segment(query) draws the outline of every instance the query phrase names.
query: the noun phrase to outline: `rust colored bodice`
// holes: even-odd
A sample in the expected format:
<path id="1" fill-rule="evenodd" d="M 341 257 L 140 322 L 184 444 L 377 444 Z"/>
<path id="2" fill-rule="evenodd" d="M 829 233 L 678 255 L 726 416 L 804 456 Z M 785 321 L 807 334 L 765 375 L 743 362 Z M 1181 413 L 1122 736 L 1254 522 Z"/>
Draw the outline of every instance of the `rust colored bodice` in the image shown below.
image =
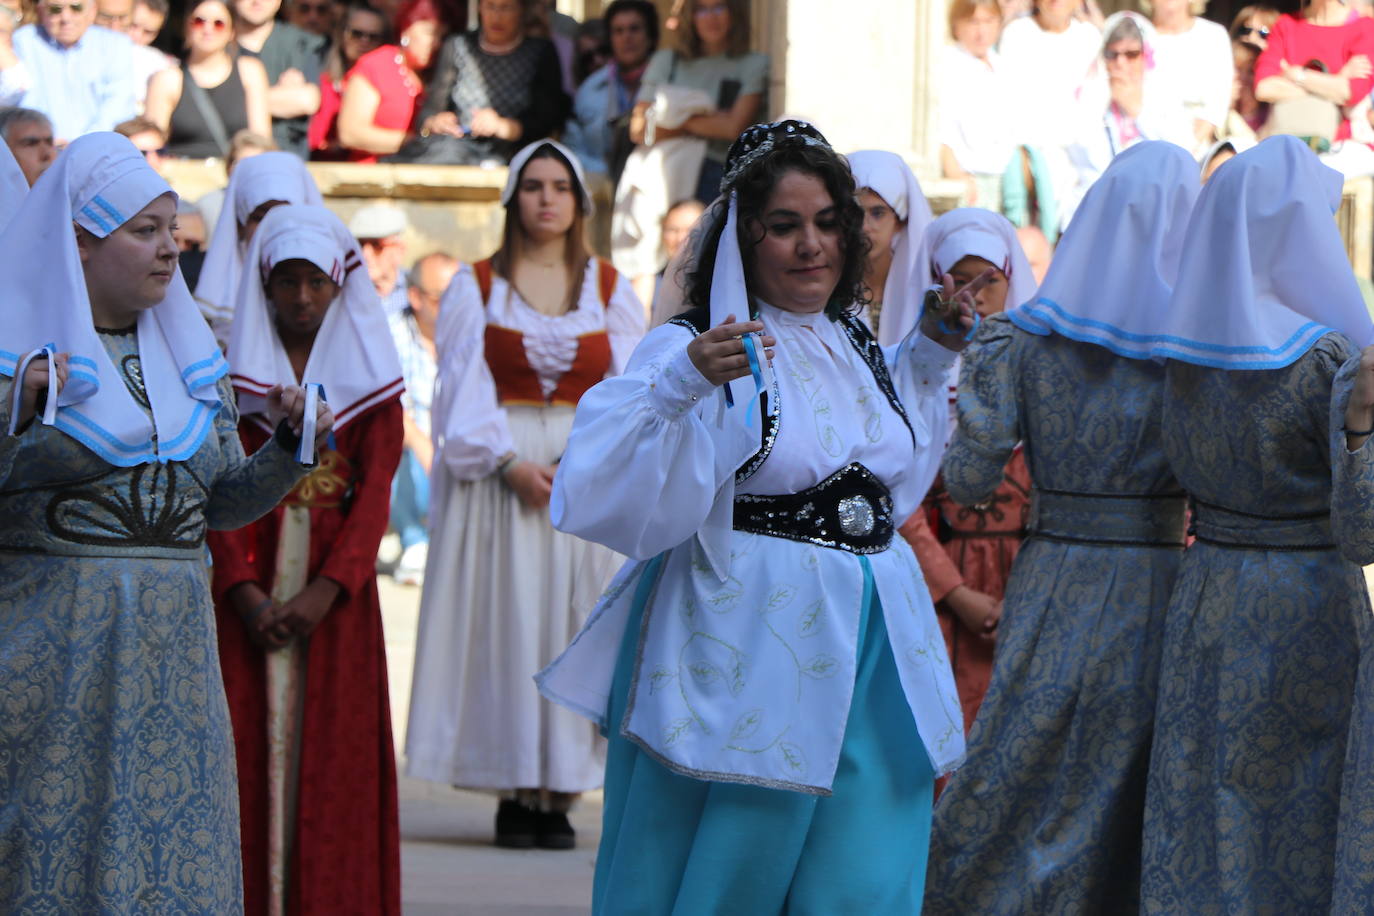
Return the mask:
<path id="1" fill-rule="evenodd" d="M 578 337 L 578 348 L 571 367 L 559 380 L 557 385 L 546 399 L 538 375 L 528 362 L 525 349 L 524 336 L 521 332 L 489 323 L 485 333 L 485 356 L 495 384 L 498 400 L 502 405 L 575 406 L 586 391 L 606 376 L 611 364 L 611 349 L 608 335 L 604 329 Z"/>

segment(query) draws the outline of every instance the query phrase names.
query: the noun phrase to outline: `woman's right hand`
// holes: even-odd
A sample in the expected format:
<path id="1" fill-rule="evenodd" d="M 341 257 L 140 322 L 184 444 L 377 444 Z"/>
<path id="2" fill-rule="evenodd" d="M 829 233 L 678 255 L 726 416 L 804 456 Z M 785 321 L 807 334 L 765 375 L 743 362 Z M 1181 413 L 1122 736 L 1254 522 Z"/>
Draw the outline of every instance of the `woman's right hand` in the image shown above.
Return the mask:
<path id="1" fill-rule="evenodd" d="M 532 509 L 541 509 L 547 506 L 549 502 L 556 468 L 529 461 L 518 461 L 509 467 L 503 474 L 505 482 L 515 493 L 525 507 Z"/>
<path id="2" fill-rule="evenodd" d="M 687 353 L 693 364 L 705 379 L 715 386 L 750 375 L 749 362 L 743 341 L 744 334 L 764 332 L 764 325 L 759 320 L 736 323 L 734 314 L 727 316 L 722 324 L 699 335 L 687 346 Z M 764 334 L 761 339 L 765 358 L 771 362 L 776 341 L 772 336 Z"/>
<path id="3" fill-rule="evenodd" d="M 455 112 L 450 111 L 443 111 L 429 117 L 422 122 L 420 132 L 423 137 L 434 134 L 445 135 L 456 137 L 464 137 L 464 132 Z"/>
<path id="4" fill-rule="evenodd" d="M 22 429 L 36 416 L 38 399 L 48 389 L 48 358 L 45 356 L 34 359 L 27 368 L 24 375 L 20 400 L 19 413 L 15 423 L 15 429 Z M 68 365 L 69 354 L 64 352 L 55 355 L 54 362 L 58 394 L 66 384 L 69 372 Z M 55 396 L 56 392 L 49 395 Z"/>

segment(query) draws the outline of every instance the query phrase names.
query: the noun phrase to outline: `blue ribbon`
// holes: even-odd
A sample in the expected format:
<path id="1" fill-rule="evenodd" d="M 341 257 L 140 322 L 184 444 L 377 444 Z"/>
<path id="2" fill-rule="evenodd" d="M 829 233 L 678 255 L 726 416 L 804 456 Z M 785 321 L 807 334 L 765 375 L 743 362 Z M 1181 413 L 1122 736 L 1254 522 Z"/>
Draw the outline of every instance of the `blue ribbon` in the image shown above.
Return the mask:
<path id="1" fill-rule="evenodd" d="M 966 341 L 971 341 L 982 321 L 981 315 L 976 310 L 973 314 L 974 320 L 973 326 L 963 338 Z M 941 331 L 946 334 L 954 334 L 958 333 L 958 329 L 947 327 L 943 319 L 939 319 L 938 326 Z"/>
<path id="2" fill-rule="evenodd" d="M 755 335 L 749 334 L 743 336 L 742 341 L 745 353 L 748 360 L 751 375 L 754 381 L 755 389 L 746 417 L 746 423 L 752 423 L 752 414 L 764 389 L 762 369 L 757 350 Z"/>

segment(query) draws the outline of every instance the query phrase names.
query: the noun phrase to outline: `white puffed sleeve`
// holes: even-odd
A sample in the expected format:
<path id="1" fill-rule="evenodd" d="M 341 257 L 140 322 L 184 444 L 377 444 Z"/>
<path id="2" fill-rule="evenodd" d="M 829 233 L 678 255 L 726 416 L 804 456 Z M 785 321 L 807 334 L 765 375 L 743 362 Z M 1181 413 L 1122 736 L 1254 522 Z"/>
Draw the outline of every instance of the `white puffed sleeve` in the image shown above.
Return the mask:
<path id="1" fill-rule="evenodd" d="M 721 411 L 721 392 L 698 372 L 685 350 L 694 337 L 689 329 L 669 323 L 651 331 L 632 355 L 625 373 L 595 385 L 579 401 L 571 435 L 556 476 L 550 506 L 552 522 L 558 529 L 604 545 L 635 559 L 646 559 L 682 543 L 707 526 L 717 504 L 733 505 L 733 473 L 759 449 L 761 428 L 757 410 L 749 421 L 744 410 Z"/>
<path id="2" fill-rule="evenodd" d="M 948 441 L 950 429 L 948 404 L 950 375 L 959 355 L 921 333 L 919 322 L 899 345 L 884 348 L 884 354 L 897 395 L 906 410 L 916 437 L 913 465 L 902 486 L 903 491 L 896 503 L 903 506 L 914 493 L 917 504 L 924 497 L 938 474 L 941 458 Z"/>
<path id="3" fill-rule="evenodd" d="M 477 282 L 470 266 L 463 264 L 443 296 L 436 332 L 438 367 L 432 406 L 432 421 L 436 449 L 447 470 L 459 480 L 476 480 L 495 472 L 502 456 L 514 450 L 505 410 L 499 406 L 494 381 L 485 358 L 486 313 Z"/>
<path id="4" fill-rule="evenodd" d="M 627 277 L 623 274 L 617 276 L 616 284 L 606 308 L 606 325 L 611 351 L 611 364 L 607 377 L 623 374 L 633 352 L 644 336 L 646 328 L 645 310 Z"/>

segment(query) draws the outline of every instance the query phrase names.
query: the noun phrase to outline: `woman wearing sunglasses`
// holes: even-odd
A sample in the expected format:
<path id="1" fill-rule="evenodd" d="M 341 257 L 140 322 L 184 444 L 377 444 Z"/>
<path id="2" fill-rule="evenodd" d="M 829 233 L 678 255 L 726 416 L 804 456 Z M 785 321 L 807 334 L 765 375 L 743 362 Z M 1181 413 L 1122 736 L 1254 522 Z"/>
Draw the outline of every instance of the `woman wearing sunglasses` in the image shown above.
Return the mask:
<path id="1" fill-rule="evenodd" d="M 389 42 L 390 30 L 385 16 L 361 0 L 350 0 L 339 20 L 319 81 L 321 98 L 320 107 L 312 117 L 308 137 L 312 160 L 337 160 L 346 158 L 337 138 L 337 121 L 342 99 L 345 77 L 360 57 Z"/>
<path id="2" fill-rule="evenodd" d="M 201 159 L 226 155 L 231 137 L 244 128 L 260 135 L 271 135 L 271 125 L 267 96 L 269 86 L 266 71 L 258 59 L 238 54 L 230 10 L 222 0 L 204 0 L 190 7 L 185 23 L 185 52 L 181 69 L 171 68 L 155 75 L 149 84 L 145 115 L 162 128 L 169 138 L 165 151 L 172 156 Z"/>
<path id="3" fill-rule="evenodd" d="M 1135 12 L 1121 12 L 1109 17 L 1104 26 L 1101 52 L 1084 92 L 1083 118 L 1076 141 L 1067 151 L 1077 173 L 1077 186 L 1063 211 L 1065 223 L 1071 218 L 1079 200 L 1120 152 L 1145 140 L 1165 140 L 1190 150 L 1194 142 L 1193 119 L 1181 105 L 1168 103 L 1153 82 L 1155 30 L 1148 20 Z"/>

